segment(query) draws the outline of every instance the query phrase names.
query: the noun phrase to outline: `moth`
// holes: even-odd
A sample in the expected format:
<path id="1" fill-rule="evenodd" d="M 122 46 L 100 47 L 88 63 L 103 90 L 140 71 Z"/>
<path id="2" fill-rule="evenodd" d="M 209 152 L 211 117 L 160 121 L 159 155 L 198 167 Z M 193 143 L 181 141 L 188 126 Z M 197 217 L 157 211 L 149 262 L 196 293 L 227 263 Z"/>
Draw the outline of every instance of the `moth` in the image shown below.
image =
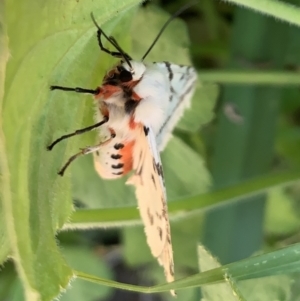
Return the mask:
<path id="1" fill-rule="evenodd" d="M 197 77 L 193 67 L 173 64 L 166 62 L 145 63 L 144 60 L 169 22 L 187 7 L 183 7 L 167 21 L 150 47 L 141 60 L 137 61 L 132 59 L 120 46 L 112 36 L 108 37 L 99 26 L 91 13 L 91 17 L 97 29 L 97 38 L 100 50 L 120 59 L 118 63 L 108 71 L 104 77 L 100 86 L 95 89 L 75 88 L 51 85 L 50 90 L 72 91 L 79 93 L 87 93 L 94 96 L 96 107 L 96 123 L 90 126 L 58 138 L 47 147 L 50 151 L 58 142 L 76 135 L 98 128 L 99 132 L 99 140 L 96 145 L 83 148 L 70 158 L 57 174 L 62 176 L 69 165 L 79 156 L 93 153 L 95 169 L 103 179 L 114 179 L 130 174 L 126 183 L 134 186 L 140 214 L 144 224 L 147 241 L 152 254 L 163 267 L 167 282 L 172 282 L 174 278 L 174 271 L 173 254 L 169 221 L 167 209 L 167 200 L 160 154 L 170 137 L 174 127 L 186 108 L 190 107 L 190 101 L 194 91 Z M 111 51 L 103 46 L 102 36 L 114 47 L 116 51 Z"/>

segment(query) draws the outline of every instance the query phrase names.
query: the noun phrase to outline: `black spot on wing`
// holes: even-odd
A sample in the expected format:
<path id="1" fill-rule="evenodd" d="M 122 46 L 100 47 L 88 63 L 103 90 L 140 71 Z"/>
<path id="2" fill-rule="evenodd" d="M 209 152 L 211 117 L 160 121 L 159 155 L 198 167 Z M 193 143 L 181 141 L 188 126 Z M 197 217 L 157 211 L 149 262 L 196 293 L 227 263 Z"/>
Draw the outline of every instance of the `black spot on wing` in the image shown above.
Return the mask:
<path id="1" fill-rule="evenodd" d="M 188 86 L 188 87 L 181 96 L 181 99 L 179 100 L 183 101 L 184 97 L 188 94 L 190 93 L 193 88 L 194 82 L 192 84 Z"/>
<path id="2" fill-rule="evenodd" d="M 155 179 L 153 174 L 151 174 L 151 178 L 154 185 L 155 189 L 157 189 Z"/>
<path id="3" fill-rule="evenodd" d="M 136 173 L 137 175 L 141 175 L 141 174 L 143 170 L 143 164 L 140 164 L 140 166 L 137 170 Z M 141 150 L 139 156 L 139 161 L 141 161 L 143 153 Z"/>
<path id="4" fill-rule="evenodd" d="M 172 80 L 174 75 L 172 69 L 171 68 L 171 64 L 169 62 L 165 61 L 164 62 L 164 63 L 168 71 L 169 75 L 169 80 L 171 81 Z"/>
<path id="5" fill-rule="evenodd" d="M 172 86 L 170 84 L 170 92 L 169 101 L 172 101 L 173 99 L 173 95 L 177 93 L 176 92 Z"/>
<path id="6" fill-rule="evenodd" d="M 125 165 L 122 163 L 120 163 L 116 165 L 112 165 L 110 166 L 114 169 L 119 169 L 123 167 Z"/>
<path id="7" fill-rule="evenodd" d="M 156 173 L 157 172 L 156 167 L 156 162 L 154 158 L 153 159 L 153 169 Z"/>
<path id="8" fill-rule="evenodd" d="M 171 243 L 171 238 L 169 234 L 167 236 L 167 241 L 170 245 Z"/>
<path id="9" fill-rule="evenodd" d="M 144 132 L 146 136 L 148 136 L 149 130 L 149 128 L 145 126 L 144 127 Z"/>
<path id="10" fill-rule="evenodd" d="M 153 225 L 154 223 L 154 217 L 151 213 L 149 208 L 147 208 L 147 214 L 149 219 L 150 225 Z"/>
<path id="11" fill-rule="evenodd" d="M 161 201 L 163 205 L 163 207 L 162 214 L 165 219 L 167 219 L 167 208 L 165 202 L 165 196 L 163 195 L 161 195 Z"/>
<path id="12" fill-rule="evenodd" d="M 163 232 L 161 227 L 157 227 L 158 232 L 160 239 L 161 240 L 162 240 L 162 236 Z"/>
<path id="13" fill-rule="evenodd" d="M 185 72 L 183 73 L 182 74 L 179 80 L 181 81 L 185 79 L 188 79 L 190 73 L 193 68 L 190 66 L 187 67 L 188 66 L 183 66 L 181 67 L 186 67 L 186 68 Z"/>
<path id="14" fill-rule="evenodd" d="M 113 159 L 118 159 L 122 158 L 122 155 L 118 154 L 112 154 L 111 157 Z"/>
<path id="15" fill-rule="evenodd" d="M 124 146 L 124 144 L 120 143 L 116 143 L 114 146 L 115 149 L 118 150 L 123 148 Z"/>
<path id="16" fill-rule="evenodd" d="M 182 74 L 179 80 L 181 81 L 185 78 L 186 74 L 187 73 L 182 73 Z"/>
<path id="17" fill-rule="evenodd" d="M 170 86 L 170 92 L 169 101 L 172 101 L 174 93 L 175 95 L 176 93 L 176 92 L 172 86 L 171 84 Z"/>
<path id="18" fill-rule="evenodd" d="M 163 169 L 161 164 L 160 163 L 156 163 L 156 170 L 158 174 L 158 175 L 163 177 Z"/>
<path id="19" fill-rule="evenodd" d="M 96 152 L 97 157 L 98 156 L 100 155 L 100 154 L 98 150 Z"/>
<path id="20" fill-rule="evenodd" d="M 138 169 L 136 173 L 137 175 L 141 175 L 143 170 L 143 165 L 141 165 L 139 169 Z"/>

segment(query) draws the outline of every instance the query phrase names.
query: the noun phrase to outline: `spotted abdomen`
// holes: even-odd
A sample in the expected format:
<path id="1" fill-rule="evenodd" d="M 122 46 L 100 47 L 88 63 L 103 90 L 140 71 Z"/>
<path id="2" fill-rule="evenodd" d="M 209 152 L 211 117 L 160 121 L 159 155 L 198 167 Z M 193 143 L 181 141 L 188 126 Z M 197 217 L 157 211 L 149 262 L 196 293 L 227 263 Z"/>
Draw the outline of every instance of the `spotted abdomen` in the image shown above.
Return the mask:
<path id="1" fill-rule="evenodd" d="M 123 141 L 116 139 L 111 139 L 113 140 L 106 144 L 100 150 L 94 153 L 94 162 L 96 171 L 100 174 L 101 177 L 108 179 L 113 179 L 118 178 L 126 174 L 132 170 L 133 158 L 133 149 L 135 141 L 134 140 L 128 141 Z"/>

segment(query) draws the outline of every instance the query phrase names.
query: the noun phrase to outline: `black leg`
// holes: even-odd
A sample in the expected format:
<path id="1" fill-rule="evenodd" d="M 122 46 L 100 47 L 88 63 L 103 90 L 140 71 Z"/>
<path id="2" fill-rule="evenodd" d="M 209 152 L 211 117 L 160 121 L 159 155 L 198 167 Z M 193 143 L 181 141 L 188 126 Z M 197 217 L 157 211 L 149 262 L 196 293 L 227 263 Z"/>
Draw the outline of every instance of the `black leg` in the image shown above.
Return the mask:
<path id="1" fill-rule="evenodd" d="M 98 127 L 99 127 L 108 121 L 108 117 L 104 117 L 104 120 L 88 127 L 77 130 L 72 133 L 64 135 L 60 137 L 54 141 L 48 146 L 47 147 L 48 150 L 52 150 L 54 146 L 58 143 L 63 140 L 71 137 L 77 135 L 82 134 L 86 132 L 90 131 Z"/>
<path id="2" fill-rule="evenodd" d="M 68 91 L 72 91 L 78 93 L 84 93 L 96 95 L 99 93 L 99 88 L 92 90 L 94 89 L 88 89 L 77 87 L 73 88 L 60 86 L 56 86 L 52 85 L 54 86 L 50 86 L 50 90 L 57 90 Z"/>
<path id="3" fill-rule="evenodd" d="M 121 47 L 113 36 L 109 36 L 110 41 L 114 44 L 119 48 L 121 48 Z"/>
<path id="4" fill-rule="evenodd" d="M 116 45 L 117 47 L 117 48 L 121 49 L 121 47 L 115 39 L 114 37 L 110 36 L 109 37 L 109 38 L 112 44 Z M 128 54 L 123 51 L 122 56 L 120 57 L 124 57 L 125 56 L 127 60 L 131 60 L 132 59 Z"/>
<path id="5" fill-rule="evenodd" d="M 94 152 L 98 150 L 105 144 L 111 141 L 115 136 L 115 134 L 111 134 L 111 138 L 103 142 L 98 145 L 90 147 L 87 147 L 83 149 L 79 152 L 69 158 L 65 165 L 64 165 L 58 173 L 61 176 L 63 176 L 65 171 L 70 164 L 77 158 L 82 155 L 85 155 Z"/>
<path id="6" fill-rule="evenodd" d="M 70 164 L 78 157 L 87 153 L 84 151 L 87 149 L 82 149 L 81 151 L 74 155 L 70 157 L 66 163 L 61 169 L 58 173 L 58 175 L 63 176 L 65 171 Z"/>
<path id="7" fill-rule="evenodd" d="M 114 57 L 118 58 L 122 58 L 123 57 L 121 53 L 119 52 L 111 51 L 106 48 L 103 46 L 101 38 L 102 30 L 98 29 L 97 32 L 97 36 L 98 44 L 100 48 L 100 50 L 105 52 L 113 56 Z"/>
<path id="8" fill-rule="evenodd" d="M 97 28 L 97 36 L 98 44 L 100 48 L 100 50 L 105 52 L 113 56 L 113 57 L 122 58 L 127 62 L 130 67 L 132 67 L 131 66 L 130 62 L 131 58 L 127 53 L 125 53 L 113 37 L 108 37 L 99 26 L 96 21 L 92 13 L 91 12 L 91 17 L 93 22 Z M 101 38 L 101 34 L 102 35 L 118 50 L 117 52 L 108 50 L 103 46 Z"/>

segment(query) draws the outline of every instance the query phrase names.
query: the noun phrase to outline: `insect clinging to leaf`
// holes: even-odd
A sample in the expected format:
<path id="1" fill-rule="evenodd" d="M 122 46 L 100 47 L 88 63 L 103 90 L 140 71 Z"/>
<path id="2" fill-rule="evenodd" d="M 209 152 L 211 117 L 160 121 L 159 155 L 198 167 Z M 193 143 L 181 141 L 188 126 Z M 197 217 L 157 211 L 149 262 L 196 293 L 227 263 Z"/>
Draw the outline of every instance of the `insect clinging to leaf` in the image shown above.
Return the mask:
<path id="1" fill-rule="evenodd" d="M 167 202 L 162 165 L 159 152 L 163 150 L 169 139 L 172 131 L 185 109 L 190 106 L 190 101 L 194 91 L 197 79 L 194 67 L 173 64 L 166 61 L 162 62 L 145 63 L 144 60 L 157 41 L 169 22 L 190 6 L 190 5 L 184 7 L 172 16 L 165 24 L 154 41 L 144 55 L 141 60 L 134 60 L 124 51 L 113 37 L 108 37 L 99 26 L 91 13 L 91 18 L 97 29 L 97 38 L 100 50 L 121 60 L 107 72 L 102 81 L 101 85 L 93 89 L 89 89 L 77 87 L 73 88 L 55 85 L 51 86 L 50 90 L 72 91 L 78 93 L 84 93 L 93 95 L 96 107 L 96 123 L 90 126 L 58 138 L 47 147 L 50 151 L 58 142 L 94 129 L 99 129 L 99 141 L 93 146 L 89 146 L 82 149 L 70 158 L 58 173 L 63 176 L 68 166 L 79 156 L 93 153 L 95 169 L 103 179 L 115 179 L 131 173 L 126 183 L 135 186 L 135 191 L 141 216 L 144 224 L 147 241 L 153 255 L 163 267 L 167 281 L 171 283 L 174 279 L 174 271 L 173 254 L 167 206 Z M 115 48 L 114 52 L 105 48 L 102 42 L 102 36 Z"/>

